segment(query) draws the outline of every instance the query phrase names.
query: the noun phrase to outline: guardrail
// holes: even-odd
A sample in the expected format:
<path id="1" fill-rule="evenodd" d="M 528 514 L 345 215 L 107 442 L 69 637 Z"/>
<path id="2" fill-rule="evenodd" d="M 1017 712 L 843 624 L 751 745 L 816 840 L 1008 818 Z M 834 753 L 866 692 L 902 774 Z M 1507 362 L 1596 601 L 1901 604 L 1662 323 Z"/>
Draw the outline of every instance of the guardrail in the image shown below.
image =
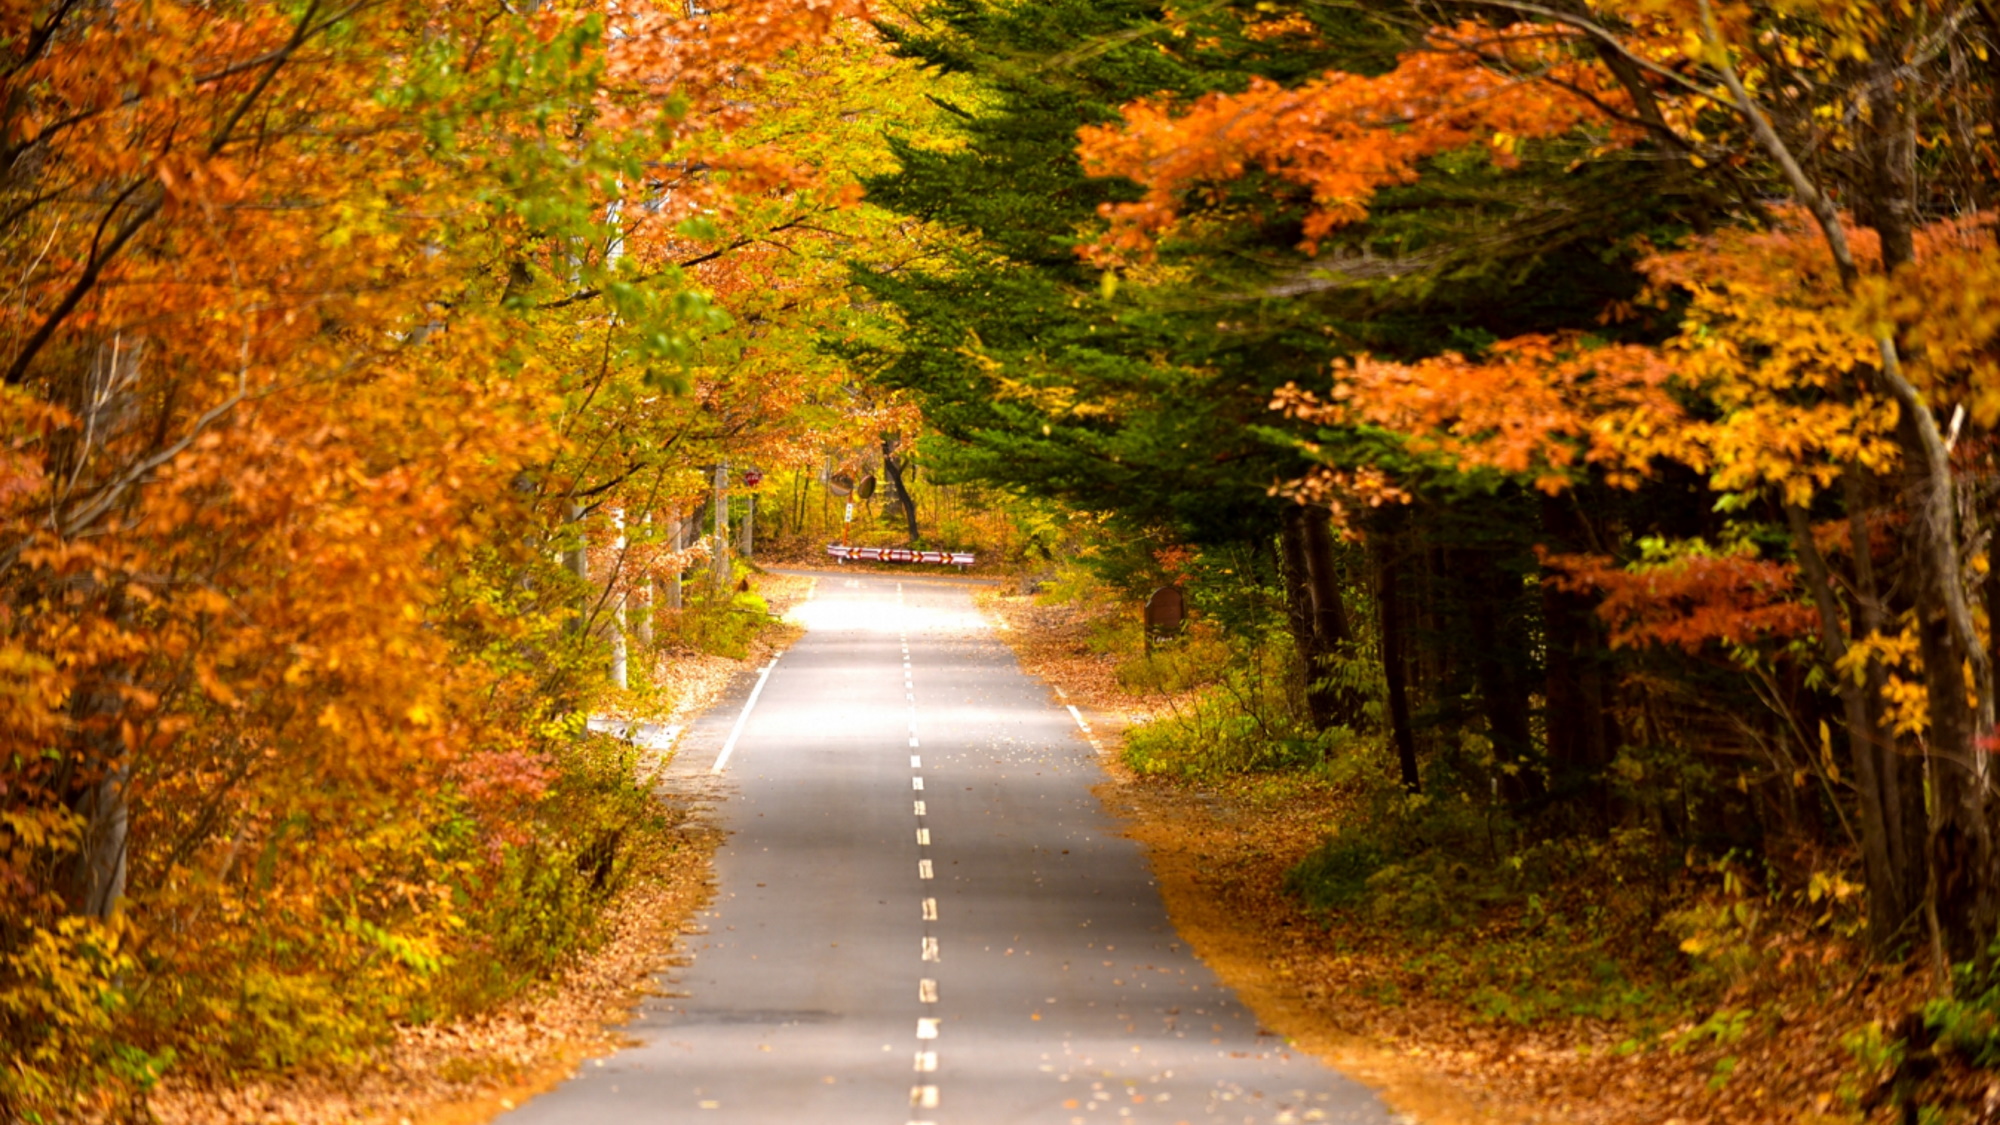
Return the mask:
<path id="1" fill-rule="evenodd" d="M 968 552 L 922 551 L 905 548 L 858 547 L 830 543 L 826 549 L 829 555 L 843 562 L 850 560 L 901 563 L 921 563 L 957 566 L 962 569 L 975 564 L 975 554 Z"/>

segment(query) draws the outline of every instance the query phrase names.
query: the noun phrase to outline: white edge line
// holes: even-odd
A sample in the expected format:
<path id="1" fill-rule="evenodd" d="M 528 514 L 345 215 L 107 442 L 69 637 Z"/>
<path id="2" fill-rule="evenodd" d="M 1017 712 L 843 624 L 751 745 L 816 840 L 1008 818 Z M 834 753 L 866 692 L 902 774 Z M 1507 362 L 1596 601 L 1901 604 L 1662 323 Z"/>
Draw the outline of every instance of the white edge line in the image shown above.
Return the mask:
<path id="1" fill-rule="evenodd" d="M 710 772 L 716 776 L 722 773 L 739 739 L 748 717 L 758 700 L 769 676 L 776 666 L 779 657 L 774 657 L 771 663 L 762 669 L 757 680 Z"/>
<path id="2" fill-rule="evenodd" d="M 1074 704 L 1066 706 L 1079 726 L 1084 732 L 1088 733 L 1092 730 Z"/>

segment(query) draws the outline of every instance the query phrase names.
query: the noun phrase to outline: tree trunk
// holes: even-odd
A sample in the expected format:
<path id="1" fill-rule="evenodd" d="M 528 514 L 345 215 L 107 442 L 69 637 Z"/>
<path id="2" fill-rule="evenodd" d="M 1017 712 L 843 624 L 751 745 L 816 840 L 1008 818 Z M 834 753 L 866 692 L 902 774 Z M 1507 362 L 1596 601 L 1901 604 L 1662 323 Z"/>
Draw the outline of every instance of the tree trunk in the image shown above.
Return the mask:
<path id="1" fill-rule="evenodd" d="M 2000 855 L 1996 855 L 1990 761 L 1991 699 L 1984 646 L 1966 643 L 1964 592 L 1958 561 L 1956 507 L 1948 463 L 1935 453 L 1921 431 L 1929 416 L 1912 419 L 1907 408 L 1898 428 L 1904 438 L 1909 484 L 1906 555 L 1916 580 L 1916 631 L 1924 669 L 1929 727 L 1926 733 L 1931 790 L 1930 847 L 1934 910 L 1943 954 L 1951 963 L 1975 962 L 1983 977 L 1989 961 L 1988 947 L 2000 926 Z M 1934 453 L 1924 461 L 1913 455 L 1921 451 Z"/>
<path id="2" fill-rule="evenodd" d="M 1861 824 L 1864 881 L 1867 889 L 1869 941 L 1879 951 L 1886 952 L 1899 941 L 1924 892 L 1920 850 L 1910 855 L 1908 830 L 1915 826 L 1904 824 L 1905 800 L 1901 792 L 1902 764 L 1889 747 L 1879 719 L 1881 681 L 1879 662 L 1871 662 L 1869 674 L 1859 681 L 1848 675 L 1836 675 L 1855 777 Z M 1828 568 L 1812 537 L 1809 520 L 1802 509 L 1788 504 L 1786 513 L 1802 573 L 1819 616 L 1822 654 L 1829 670 L 1837 668 L 1847 655 L 1850 635 L 1843 629 Z M 1855 640 L 1872 635 L 1879 621 L 1879 607 L 1873 606 L 1872 560 L 1866 554 L 1865 512 L 1851 509 L 1856 565 Z M 1859 499 L 1858 489 L 1849 483 L 1850 507 Z"/>
<path id="3" fill-rule="evenodd" d="M 1421 789 L 1408 697 L 1404 651 L 1405 631 L 1398 578 L 1400 563 L 1392 534 L 1379 532 L 1370 536 L 1376 567 L 1382 658 L 1386 681 L 1392 737 L 1397 751 L 1401 780 L 1407 791 L 1415 793 Z"/>
<path id="4" fill-rule="evenodd" d="M 1323 675 L 1324 658 L 1327 652 L 1317 627 L 1307 543 L 1308 508 L 1300 505 L 1289 505 L 1282 511 L 1280 547 L 1281 575 L 1285 590 L 1287 622 L 1294 641 L 1304 683 L 1304 693 L 1308 716 L 1315 730 L 1325 730 L 1339 722 L 1337 705 Z"/>
<path id="5" fill-rule="evenodd" d="M 627 548 L 623 511 L 615 508 L 611 511 L 615 532 L 614 545 L 617 561 L 606 581 L 614 586 L 609 592 L 613 612 L 610 624 L 611 658 L 611 679 L 620 690 L 629 688 L 629 658 L 626 635 L 627 621 L 627 608 L 625 588 L 624 559 Z"/>
<path id="6" fill-rule="evenodd" d="M 1861 686 L 1862 715 L 1880 791 L 1878 813 L 1884 825 L 1894 896 L 1885 906 L 1893 913 L 1883 921 L 1882 949 L 1916 933 L 1912 927 L 1922 907 L 1929 877 L 1927 851 L 1926 767 L 1920 752 L 1901 750 L 1883 717 L 1887 688 L 1887 672 L 1878 656 L 1869 658 Z M 1875 571 L 1868 520 L 1872 490 L 1856 469 L 1845 478 L 1856 603 L 1851 636 L 1861 638 L 1883 633 L 1886 617 Z"/>
<path id="7" fill-rule="evenodd" d="M 1310 589 L 1306 575 L 1303 523 L 1304 507 L 1297 505 L 1287 505 L 1281 510 L 1280 571 L 1285 603 L 1286 618 L 1302 670 L 1308 711 L 1316 729 L 1323 729 L 1331 722 L 1330 715 L 1323 713 L 1313 686 L 1317 678 L 1317 654 Z"/>
<path id="8" fill-rule="evenodd" d="M 642 648 L 649 651 L 653 643 L 653 621 L 655 594 L 654 567 L 649 563 L 641 568 L 635 591 L 637 617 L 634 634 Z M 649 530 L 654 521 L 652 512 L 648 511 L 642 517 L 643 525 Z M 650 541 L 650 530 L 646 538 Z"/>
<path id="9" fill-rule="evenodd" d="M 1493 551 L 1475 550 L 1462 553 L 1468 570 L 1459 577 L 1470 589 L 1467 604 L 1471 637 L 1474 679 L 1478 685 L 1504 799 L 1516 806 L 1541 795 L 1544 790 L 1531 765 L 1531 742 L 1526 683 L 1515 671 L 1523 654 L 1503 636 L 1506 575 Z"/>
<path id="10" fill-rule="evenodd" d="M 1324 508 L 1312 505 L 1303 509 L 1303 543 L 1306 578 L 1311 597 L 1313 632 L 1324 652 L 1332 653 L 1351 643 L 1351 632 L 1340 589 L 1339 575 L 1335 560 L 1335 546 L 1330 526 L 1331 512 Z"/>
<path id="11" fill-rule="evenodd" d="M 677 560 L 671 576 L 667 579 L 664 599 L 667 608 L 677 611 L 683 608 L 683 568 Z M 677 554 L 685 548 L 686 523 L 683 519 L 680 507 L 676 504 L 669 516 L 668 540 L 671 550 Z"/>
<path id="12" fill-rule="evenodd" d="M 714 522 L 711 568 L 712 590 L 719 599 L 728 597 L 731 576 L 728 511 L 728 469 L 726 461 L 715 466 L 713 482 L 713 500 Z"/>
<path id="13" fill-rule="evenodd" d="M 126 892 L 128 847 L 130 760 L 118 730 L 123 704 L 121 695 L 105 686 L 79 692 L 72 709 L 81 731 L 77 746 L 82 755 L 72 807 L 83 823 L 69 897 L 76 913 L 100 919 L 109 918 Z"/>
<path id="14" fill-rule="evenodd" d="M 568 515 L 574 539 L 563 555 L 564 566 L 583 584 L 575 614 L 570 626 L 571 632 L 579 632 L 585 627 L 590 611 L 590 601 L 587 584 L 589 580 L 588 539 L 584 505 L 573 500 L 568 504 Z"/>
<path id="15" fill-rule="evenodd" d="M 1316 506 L 1302 508 L 1301 534 L 1305 580 L 1311 607 L 1311 630 L 1314 640 L 1316 679 L 1324 681 L 1333 670 L 1330 662 L 1351 652 L 1353 639 L 1347 611 L 1343 601 L 1328 508 Z M 1326 683 L 1320 690 L 1331 725 L 1357 726 L 1361 716 L 1361 699 L 1350 688 Z"/>
<path id="16" fill-rule="evenodd" d="M 1930 725 L 1926 754 L 1931 795 L 1931 901 L 1940 956 L 1953 962 L 1974 961 L 1983 977 L 1988 967 L 1987 947 L 2000 920 L 2000 871 L 1996 871 L 1987 742 L 1994 724 L 1992 669 L 1976 636 L 1960 566 L 1956 496 L 1949 452 L 1928 403 L 1901 371 L 1900 346 L 1889 327 L 1877 327 L 1875 341 L 1881 362 L 1870 382 L 1899 406 L 1897 434 L 1909 483 L 1904 506 L 1910 517 L 1903 553 L 1911 580 L 1920 651 L 1924 663 Z M 1916 93 L 1896 75 L 1897 48 L 1892 43 L 1874 56 L 1882 61 L 1867 84 L 1871 121 L 1861 156 L 1868 166 L 1842 202 L 1814 181 L 1730 66 L 1722 65 L 1718 76 L 1821 230 L 1846 290 L 1853 291 L 1862 273 L 1839 213 L 1843 202 L 1877 231 L 1888 271 L 1909 261 L 1914 251 L 1912 226 L 1916 214 L 1914 117 L 1908 100 Z M 1706 33 L 1711 42 L 1720 36 L 1711 21 Z"/>
<path id="17" fill-rule="evenodd" d="M 892 454 L 897 446 L 895 437 L 885 436 L 882 440 L 884 467 L 890 481 L 896 499 L 905 514 L 908 542 L 913 545 L 919 540 L 919 528 L 916 505 L 906 487 L 901 467 Z"/>
<path id="18" fill-rule="evenodd" d="M 1558 794 L 1568 797 L 1600 824 L 1610 824 L 1612 809 L 1604 775 L 1611 761 L 1616 741 L 1607 707 L 1606 655 L 1592 597 L 1560 588 L 1545 578 L 1541 586 L 1545 650 L 1545 726 L 1551 785 Z M 1550 550 L 1562 552 L 1586 549 L 1590 544 L 1569 496 L 1544 496 L 1541 501 L 1541 522 Z"/>

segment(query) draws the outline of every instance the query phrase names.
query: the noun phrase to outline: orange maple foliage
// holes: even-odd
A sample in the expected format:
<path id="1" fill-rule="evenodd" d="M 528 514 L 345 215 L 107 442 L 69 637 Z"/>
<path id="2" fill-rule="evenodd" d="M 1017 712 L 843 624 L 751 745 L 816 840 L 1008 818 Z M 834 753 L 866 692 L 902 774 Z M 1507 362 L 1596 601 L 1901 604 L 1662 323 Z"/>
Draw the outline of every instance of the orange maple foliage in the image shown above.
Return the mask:
<path id="1" fill-rule="evenodd" d="M 1336 365 L 1334 390 L 1325 398 L 1290 383 L 1275 396 L 1272 407 L 1311 425 L 1376 425 L 1402 436 L 1412 452 L 1440 455 L 1446 463 L 1466 470 L 1485 468 L 1531 477 L 1544 490 L 1559 491 L 1577 470 L 1594 466 L 1618 482 L 1635 483 L 1662 449 L 1657 436 L 1683 423 L 1684 411 L 1668 391 L 1674 372 L 1654 348 L 1598 343 L 1575 335 L 1522 337 L 1496 344 L 1484 360 L 1474 361 L 1454 352 L 1408 365 L 1364 357 Z"/>
<path id="2" fill-rule="evenodd" d="M 1254 169 L 1306 191 L 1302 246 L 1309 254 L 1332 230 L 1365 219 L 1369 202 L 1380 188 L 1416 180 L 1420 161 L 1447 151 L 1483 143 L 1500 166 L 1514 164 L 1521 140 L 1559 136 L 1588 126 L 1602 144 L 1625 144 L 1639 135 L 1614 114 L 1628 101 L 1575 33 L 1563 27 L 1524 23 L 1501 29 L 1471 22 L 1432 29 L 1426 46 L 1402 55 L 1396 68 L 1376 77 L 1333 71 L 1291 89 L 1257 78 L 1243 94 L 1210 94 L 1183 108 L 1162 97 L 1124 105 L 1119 124 L 1080 129 L 1079 153 L 1087 174 L 1128 177 L 1146 189 L 1141 201 L 1101 205 L 1110 230 L 1079 253 L 1106 267 L 1150 256 L 1158 240 L 1173 230 L 1183 210 L 1182 194 L 1238 179 Z"/>
<path id="3" fill-rule="evenodd" d="M 782 57 L 859 13 L 856 2 L 742 3 L 692 15 L 681 4 L 331 5 L 7 6 L 1 246 L 14 280 L 0 328 L 0 816 L 0 1117 L 73 1108 L 79 1095 L 142 1088 L 158 1066 L 272 1066 L 352 1056 L 387 1026 L 479 1000 L 505 950 L 559 958 L 583 892 L 552 878 L 599 827 L 584 814 L 546 832 L 551 808 L 578 812 L 568 739 L 604 683 L 597 635 L 568 628 L 586 594 L 554 562 L 581 488 L 633 504 L 646 493 L 613 494 L 647 440 L 655 495 L 686 500 L 698 461 L 777 417 L 799 443 L 798 395 L 714 369 L 698 397 L 673 394 L 673 374 L 721 324 L 684 260 L 755 243 L 774 199 L 812 191 L 837 210 L 853 197 L 822 171 L 728 139 L 755 117 L 753 92 Z"/>
<path id="4" fill-rule="evenodd" d="M 1759 558 L 1752 554 L 1699 552 L 1630 568 L 1607 556 L 1538 553 L 1542 565 L 1550 571 L 1548 580 L 1563 590 L 1603 595 L 1597 611 L 1609 627 L 1612 646 L 1675 646 L 1692 656 L 1716 641 L 1738 646 L 1810 635 L 1818 624 L 1814 611 L 1799 597 L 1795 565 Z"/>

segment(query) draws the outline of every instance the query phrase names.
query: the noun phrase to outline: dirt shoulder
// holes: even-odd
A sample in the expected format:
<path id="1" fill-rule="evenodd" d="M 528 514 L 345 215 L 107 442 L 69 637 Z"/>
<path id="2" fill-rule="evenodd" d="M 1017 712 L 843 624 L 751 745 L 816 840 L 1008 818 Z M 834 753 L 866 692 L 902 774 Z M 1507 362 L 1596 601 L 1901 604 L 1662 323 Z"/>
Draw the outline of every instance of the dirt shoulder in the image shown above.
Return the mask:
<path id="1" fill-rule="evenodd" d="M 1633 1049 L 1630 1028 L 1608 1020 L 1565 1018 L 1522 1024 L 1485 1017 L 1465 994 L 1431 980 L 1439 953 L 1366 919 L 1314 916 L 1281 889 L 1284 873 L 1319 844 L 1344 815 L 1342 794 L 1324 783 L 1276 774 L 1201 785 L 1134 775 L 1118 758 L 1122 730 L 1144 716 L 1144 703 L 1119 688 L 1114 658 L 1091 651 L 1088 622 L 1063 607 L 1038 607 L 1025 597 L 990 594 L 981 598 L 1028 671 L 1060 689 L 1067 701 L 1086 708 L 1107 750 L 1101 798 L 1147 848 L 1170 915 L 1185 938 L 1265 1025 L 1380 1092 L 1394 1109 L 1427 1124 L 1560 1122 L 1665 1125 L 1732 1122 L 1859 1123 L 1882 1075 L 1859 1074 L 1842 1038 L 1874 1018 L 1890 1026 L 1919 1001 L 1925 986 L 1920 976 L 1870 970 L 1838 942 L 1801 942 L 1772 960 L 1775 969 L 1730 992 L 1708 1022 L 1661 1027 L 1644 1049 Z M 1729 1013 L 1749 1013 L 1725 1029 L 1707 1027 Z M 1977 1103 L 1979 1092 L 1959 1088 L 1953 1101 Z"/>

